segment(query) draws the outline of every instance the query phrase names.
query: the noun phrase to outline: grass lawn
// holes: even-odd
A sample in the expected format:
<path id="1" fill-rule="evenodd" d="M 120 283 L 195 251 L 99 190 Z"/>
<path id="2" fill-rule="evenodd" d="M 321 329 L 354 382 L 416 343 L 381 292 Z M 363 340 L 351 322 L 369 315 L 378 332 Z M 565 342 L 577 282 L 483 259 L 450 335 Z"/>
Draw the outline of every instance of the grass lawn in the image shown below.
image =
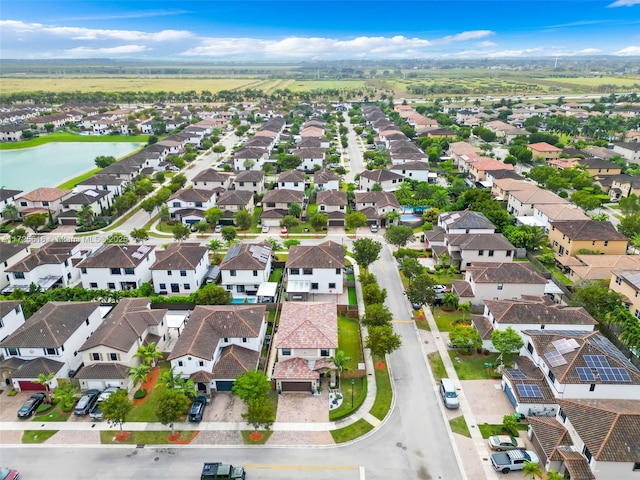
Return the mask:
<path id="1" fill-rule="evenodd" d="M 391 384 L 388 371 L 385 364 L 385 369 L 375 368 L 376 388 L 376 398 L 370 412 L 372 415 L 382 421 L 390 409 L 393 394 L 391 388 Z"/>
<path id="2" fill-rule="evenodd" d="M 165 387 L 161 387 L 156 384 L 147 396 L 146 400 L 142 403 L 133 407 L 127 419 L 130 422 L 159 422 L 156 413 L 157 412 L 160 398 L 159 391 Z M 170 362 L 161 362 L 159 376 L 162 376 L 163 373 L 170 370 Z"/>
<path id="3" fill-rule="evenodd" d="M 442 272 L 437 272 L 429 275 L 436 284 L 451 285 L 453 279 L 461 279 L 465 277 L 461 274 L 453 274 Z"/>
<path id="4" fill-rule="evenodd" d="M 42 443 L 44 442 L 58 432 L 57 430 L 24 430 L 22 438 L 22 443 L 30 444 L 37 443 Z"/>
<path id="5" fill-rule="evenodd" d="M 101 168 L 95 168 L 83 174 L 73 178 L 70 180 L 58 186 L 57 188 L 62 189 L 73 189 L 78 183 L 91 177 L 100 171 L 101 171 Z"/>
<path id="6" fill-rule="evenodd" d="M 187 443 L 192 439 L 197 432 L 193 431 L 176 431 L 176 433 L 180 435 L 177 441 L 170 441 L 168 438 L 171 433 L 171 430 L 157 431 L 132 431 L 126 440 L 115 442 L 114 437 L 119 433 L 119 429 L 100 431 L 100 439 L 102 444 L 112 444 L 116 443 L 121 444 L 133 444 L 137 445 L 148 444 L 162 444 Z M 127 431 L 125 427 L 124 431 Z"/>
<path id="7" fill-rule="evenodd" d="M 348 297 L 349 305 L 357 305 L 357 298 L 356 291 L 355 287 L 348 287 Z"/>
<path id="8" fill-rule="evenodd" d="M 346 275 L 346 280 L 349 281 L 355 281 L 355 275 L 352 273 Z"/>
<path id="9" fill-rule="evenodd" d="M 357 410 L 363 402 L 366 397 L 367 391 L 367 377 L 362 377 L 360 378 L 354 378 L 353 391 L 353 408 L 351 402 L 351 379 L 345 378 L 342 379 L 340 389 L 343 396 L 343 403 L 336 409 L 330 411 L 329 416 L 330 421 L 335 421 L 348 415 Z"/>
<path id="10" fill-rule="evenodd" d="M 138 206 L 125 215 L 121 217 L 114 223 L 113 223 L 107 227 L 104 228 L 103 231 L 109 231 L 115 229 L 119 227 L 123 224 L 140 210 L 140 207 Z"/>
<path id="11" fill-rule="evenodd" d="M 444 364 L 440 355 L 438 352 L 434 352 L 428 355 L 429 362 L 434 378 L 438 383 L 442 378 L 446 378 L 447 376 L 446 370 Z"/>
<path id="12" fill-rule="evenodd" d="M 463 415 L 458 417 L 454 418 L 449 421 L 452 432 L 455 433 L 466 436 L 466 437 L 471 438 L 471 435 L 466 422 L 466 421 Z"/>
<path id="13" fill-rule="evenodd" d="M 483 424 L 479 424 L 478 428 L 483 438 L 489 438 L 490 436 L 507 434 L 503 430 L 503 426 L 496 424 L 489 424 L 485 423 Z M 527 424 L 522 424 L 518 423 L 516 426 L 517 430 L 521 431 L 525 431 L 529 428 Z"/>
<path id="14" fill-rule="evenodd" d="M 362 363 L 364 361 L 361 347 L 359 323 L 357 321 L 343 317 L 338 317 L 338 329 L 339 349 L 344 351 L 345 355 L 351 358 L 347 365 L 347 371 L 352 371 L 357 369 L 358 363 Z"/>
<path id="15" fill-rule="evenodd" d="M 247 431 L 248 430 L 242 430 L 241 433 L 244 444 L 253 445 L 262 445 L 266 443 L 269 439 L 273 432 L 271 431 L 260 431 L 261 436 L 259 440 L 252 440 L 250 436 L 255 431 L 251 430 Z"/>
<path id="16" fill-rule="evenodd" d="M 485 363 L 495 363 L 495 362 L 500 353 L 491 353 L 487 356 L 475 353 L 470 355 L 462 354 L 461 351 L 451 350 L 449 352 L 454 367 L 460 380 L 472 380 L 487 379 L 491 378 L 487 372 L 487 370 L 484 366 Z"/>
<path id="17" fill-rule="evenodd" d="M 71 412 L 67 413 L 63 412 L 59 404 L 54 406 L 52 410 L 40 415 L 35 415 L 32 419 L 32 421 L 37 422 L 63 422 L 67 421 L 71 414 Z"/>
<path id="18" fill-rule="evenodd" d="M 552 273 L 553 276 L 557 279 L 565 286 L 572 285 L 573 283 L 571 280 L 562 273 L 560 271 L 557 267 L 553 266 L 546 266 L 548 270 Z"/>
<path id="19" fill-rule="evenodd" d="M 374 428 L 374 427 L 363 419 L 361 419 L 353 424 L 343 428 L 335 430 L 330 431 L 335 443 L 343 443 L 357 438 L 365 434 Z"/>
<path id="20" fill-rule="evenodd" d="M 439 331 L 450 331 L 453 327 L 452 323 L 458 319 L 462 319 L 462 312 L 454 311 L 446 311 L 439 307 L 433 307 L 433 315 Z M 469 317 L 469 314 L 466 315 Z"/>
<path id="21" fill-rule="evenodd" d="M 280 280 L 283 274 L 283 268 L 275 268 L 273 272 L 273 273 L 270 274 L 269 278 L 269 282 L 280 282 Z"/>

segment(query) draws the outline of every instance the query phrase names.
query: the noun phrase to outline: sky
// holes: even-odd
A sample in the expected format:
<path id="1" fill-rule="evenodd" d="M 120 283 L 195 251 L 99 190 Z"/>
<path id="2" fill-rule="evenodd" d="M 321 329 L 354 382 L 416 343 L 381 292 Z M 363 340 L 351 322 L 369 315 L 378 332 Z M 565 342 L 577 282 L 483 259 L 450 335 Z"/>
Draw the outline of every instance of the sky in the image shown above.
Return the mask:
<path id="1" fill-rule="evenodd" d="M 640 0 L 505 0 L 435 1 L 347 0 L 338 2 L 318 0 L 188 1 L 115 0 L 0 0 L 0 59 L 106 58 L 187 61 L 293 61 L 336 60 L 496 58 L 593 55 L 640 56 Z"/>

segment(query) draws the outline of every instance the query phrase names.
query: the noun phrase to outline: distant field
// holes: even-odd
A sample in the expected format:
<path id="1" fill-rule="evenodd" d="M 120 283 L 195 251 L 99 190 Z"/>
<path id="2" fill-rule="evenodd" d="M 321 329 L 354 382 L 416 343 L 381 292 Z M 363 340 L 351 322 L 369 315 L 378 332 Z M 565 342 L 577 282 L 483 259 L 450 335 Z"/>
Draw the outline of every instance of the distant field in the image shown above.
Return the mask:
<path id="1" fill-rule="evenodd" d="M 363 80 L 316 80 L 311 81 L 293 81 L 287 88 L 294 92 L 301 91 L 307 91 L 321 89 L 334 89 L 338 90 L 351 89 L 360 89 L 364 88 L 367 82 Z"/>
<path id="2" fill-rule="evenodd" d="M 578 77 L 574 78 L 552 77 L 541 78 L 540 80 L 546 82 L 568 84 L 573 84 L 581 86 L 585 86 L 596 87 L 600 85 L 610 85 L 627 86 L 640 85 L 640 76 L 610 77 L 605 77 L 591 76 L 589 77 Z"/>

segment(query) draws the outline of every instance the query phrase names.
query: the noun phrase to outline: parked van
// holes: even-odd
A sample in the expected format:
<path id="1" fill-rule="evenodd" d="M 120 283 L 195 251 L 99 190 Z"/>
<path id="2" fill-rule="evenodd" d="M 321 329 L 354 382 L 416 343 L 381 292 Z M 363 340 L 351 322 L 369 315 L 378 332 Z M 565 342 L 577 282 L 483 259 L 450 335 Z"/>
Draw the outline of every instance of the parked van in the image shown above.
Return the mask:
<path id="1" fill-rule="evenodd" d="M 455 409 L 459 408 L 459 401 L 457 393 L 452 381 L 447 378 L 443 378 L 440 382 L 440 393 L 446 408 Z"/>

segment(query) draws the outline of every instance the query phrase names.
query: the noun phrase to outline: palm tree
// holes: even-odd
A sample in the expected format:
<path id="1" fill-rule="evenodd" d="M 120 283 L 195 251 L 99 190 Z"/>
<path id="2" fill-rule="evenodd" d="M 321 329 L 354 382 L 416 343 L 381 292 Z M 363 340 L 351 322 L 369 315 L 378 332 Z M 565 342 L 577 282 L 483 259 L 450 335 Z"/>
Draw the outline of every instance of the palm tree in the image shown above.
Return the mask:
<path id="1" fill-rule="evenodd" d="M 196 397 L 195 384 L 193 380 L 182 377 L 182 372 L 175 373 L 173 365 L 170 370 L 163 373 L 158 380 L 158 385 L 163 386 L 168 389 L 173 389 L 191 398 Z"/>
<path id="2" fill-rule="evenodd" d="M 533 462 L 525 461 L 522 470 L 524 475 L 529 477 L 534 480 L 536 477 L 541 478 L 543 474 L 543 470 L 537 463 Z"/>
<path id="3" fill-rule="evenodd" d="M 413 190 L 411 184 L 408 182 L 402 182 L 399 187 L 395 192 L 396 197 L 401 204 L 411 199 L 413 194 Z"/>
<path id="4" fill-rule="evenodd" d="M 545 234 L 543 229 L 540 227 L 529 225 L 521 225 L 520 230 L 528 234 L 529 238 L 526 245 L 528 250 L 536 250 L 542 246 L 543 246 L 547 239 L 547 235 Z"/>
<path id="5" fill-rule="evenodd" d="M 458 296 L 451 292 L 447 292 L 445 293 L 444 293 L 442 301 L 443 307 L 448 307 L 446 308 L 453 310 L 459 307 L 459 301 Z"/>
<path id="6" fill-rule="evenodd" d="M 146 381 L 151 370 L 150 365 L 143 364 L 137 367 L 130 367 L 128 371 L 128 375 L 132 380 L 135 388 Z"/>
<path id="7" fill-rule="evenodd" d="M 563 480 L 563 478 L 561 474 L 556 471 L 552 469 L 550 469 L 547 475 L 546 480 Z"/>
<path id="8" fill-rule="evenodd" d="M 19 216 L 19 214 L 18 210 L 16 206 L 12 204 L 7 204 L 4 208 L 2 212 L 2 216 L 8 220 L 12 221 L 16 220 Z"/>
<path id="9" fill-rule="evenodd" d="M 471 308 L 471 303 L 468 301 L 458 305 L 458 309 L 462 312 L 462 319 L 463 323 L 465 321 L 466 313 L 467 313 L 471 312 L 472 306 Z"/>
<path id="10" fill-rule="evenodd" d="M 351 357 L 347 356 L 344 351 L 340 350 L 336 350 L 333 357 L 330 358 L 330 361 L 333 363 L 338 374 L 338 386 L 342 385 L 341 384 L 341 374 L 344 372 L 349 370 L 347 364 L 351 361 Z"/>
<path id="11" fill-rule="evenodd" d="M 392 225 L 396 222 L 396 221 L 400 219 L 401 217 L 400 213 L 394 210 L 390 211 L 385 214 L 385 217 L 388 222 L 387 226 Z"/>
<path id="12" fill-rule="evenodd" d="M 156 363 L 156 360 L 163 358 L 163 354 L 157 347 L 156 342 L 152 342 L 147 345 L 141 345 L 135 355 L 133 356 L 142 359 L 143 363 L 151 367 L 155 367 Z"/>
<path id="13" fill-rule="evenodd" d="M 47 399 L 47 403 L 50 403 L 50 389 L 52 380 L 55 378 L 55 372 L 51 372 L 48 374 L 40 373 L 37 378 L 38 379 L 33 380 L 33 383 L 41 384 L 45 387 L 45 391 Z"/>

